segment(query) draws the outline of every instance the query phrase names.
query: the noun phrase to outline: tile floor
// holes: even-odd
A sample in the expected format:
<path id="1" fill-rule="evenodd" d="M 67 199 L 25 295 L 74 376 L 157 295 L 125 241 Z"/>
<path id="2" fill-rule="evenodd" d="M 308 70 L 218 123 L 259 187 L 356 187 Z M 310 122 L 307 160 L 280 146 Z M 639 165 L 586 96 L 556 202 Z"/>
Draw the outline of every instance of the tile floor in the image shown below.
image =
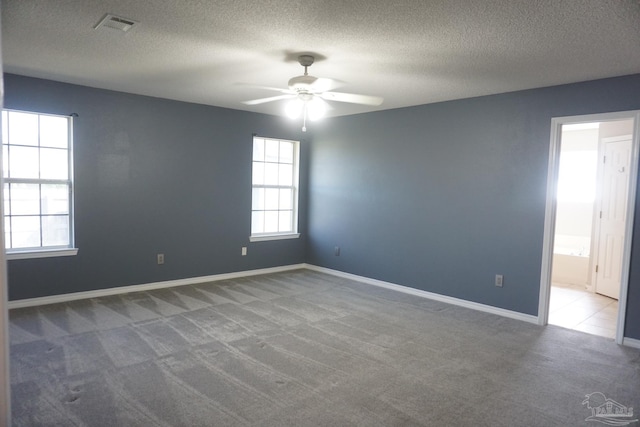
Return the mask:
<path id="1" fill-rule="evenodd" d="M 614 299 L 585 290 L 583 286 L 557 283 L 553 283 L 551 289 L 551 295 L 549 317 L 548 323 L 563 327 L 609 338 L 615 338 L 618 309 L 618 301 Z"/>

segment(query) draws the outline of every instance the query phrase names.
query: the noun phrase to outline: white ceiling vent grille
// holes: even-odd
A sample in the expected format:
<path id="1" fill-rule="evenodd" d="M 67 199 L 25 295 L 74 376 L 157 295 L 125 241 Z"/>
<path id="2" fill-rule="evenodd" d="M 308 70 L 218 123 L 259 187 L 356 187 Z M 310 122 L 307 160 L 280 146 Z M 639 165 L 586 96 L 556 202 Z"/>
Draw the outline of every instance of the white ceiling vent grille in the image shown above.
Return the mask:
<path id="1" fill-rule="evenodd" d="M 125 32 L 129 31 L 137 22 L 130 19 L 110 14 L 107 14 L 93 29 L 98 29 L 102 27 L 106 27 L 118 30 Z"/>

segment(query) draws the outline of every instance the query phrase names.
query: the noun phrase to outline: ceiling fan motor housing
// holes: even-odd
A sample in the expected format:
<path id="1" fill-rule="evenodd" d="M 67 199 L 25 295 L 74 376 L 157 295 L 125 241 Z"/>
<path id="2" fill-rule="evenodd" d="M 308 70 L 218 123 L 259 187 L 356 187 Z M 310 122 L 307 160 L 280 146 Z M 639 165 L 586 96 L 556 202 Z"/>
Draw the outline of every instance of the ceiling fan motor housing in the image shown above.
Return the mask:
<path id="1" fill-rule="evenodd" d="M 312 85 L 318 78 L 310 75 L 303 75 L 294 77 L 289 80 L 288 85 L 290 89 L 296 92 L 313 92 Z"/>
<path id="2" fill-rule="evenodd" d="M 314 57 L 311 55 L 300 55 L 298 58 L 298 62 L 299 62 L 301 66 L 306 67 L 311 66 L 314 62 Z"/>

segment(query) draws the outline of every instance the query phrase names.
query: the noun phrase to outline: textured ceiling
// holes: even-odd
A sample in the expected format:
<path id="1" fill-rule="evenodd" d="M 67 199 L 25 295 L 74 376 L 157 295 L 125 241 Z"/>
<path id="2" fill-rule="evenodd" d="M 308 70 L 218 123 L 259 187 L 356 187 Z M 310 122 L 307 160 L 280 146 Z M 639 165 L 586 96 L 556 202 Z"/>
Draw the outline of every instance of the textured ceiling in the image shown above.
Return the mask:
<path id="1" fill-rule="evenodd" d="M 636 0 L 294 0 L 145 0 L 2 0 L 2 39 L 5 71 L 13 73 L 121 91 L 270 114 L 282 114 L 283 101 L 247 107 L 241 101 L 279 94 L 248 84 L 285 88 L 289 78 L 303 73 L 295 59 L 299 53 L 315 53 L 320 59 L 309 69 L 312 75 L 337 79 L 346 83 L 338 91 L 382 96 L 386 100 L 378 108 L 332 102 L 331 115 L 344 115 L 622 75 L 640 73 L 640 2 Z M 94 28 L 107 12 L 139 21 L 128 33 Z"/>

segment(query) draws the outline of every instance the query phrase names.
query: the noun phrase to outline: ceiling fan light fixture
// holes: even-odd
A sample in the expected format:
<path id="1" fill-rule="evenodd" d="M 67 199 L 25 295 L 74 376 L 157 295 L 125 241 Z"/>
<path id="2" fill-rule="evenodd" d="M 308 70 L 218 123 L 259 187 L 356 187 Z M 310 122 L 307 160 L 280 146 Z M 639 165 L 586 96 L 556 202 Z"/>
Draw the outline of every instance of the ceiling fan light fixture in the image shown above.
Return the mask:
<path id="1" fill-rule="evenodd" d="M 295 119 L 299 118 L 302 114 L 305 107 L 303 101 L 297 98 L 286 103 L 285 108 L 285 115 L 291 119 Z"/>
<path id="2" fill-rule="evenodd" d="M 315 96 L 311 101 L 307 103 L 308 116 L 309 120 L 314 121 L 320 120 L 325 116 L 327 111 L 327 107 L 323 100 Z"/>

